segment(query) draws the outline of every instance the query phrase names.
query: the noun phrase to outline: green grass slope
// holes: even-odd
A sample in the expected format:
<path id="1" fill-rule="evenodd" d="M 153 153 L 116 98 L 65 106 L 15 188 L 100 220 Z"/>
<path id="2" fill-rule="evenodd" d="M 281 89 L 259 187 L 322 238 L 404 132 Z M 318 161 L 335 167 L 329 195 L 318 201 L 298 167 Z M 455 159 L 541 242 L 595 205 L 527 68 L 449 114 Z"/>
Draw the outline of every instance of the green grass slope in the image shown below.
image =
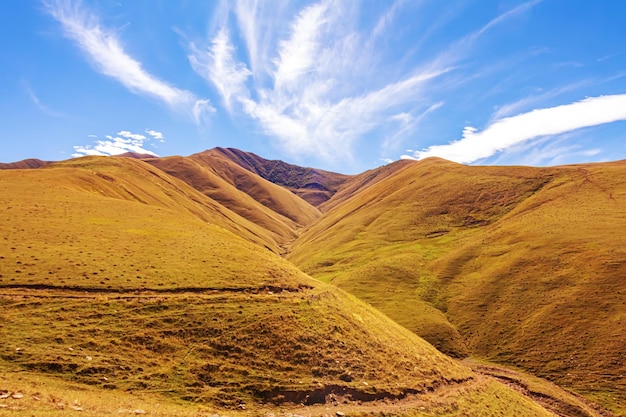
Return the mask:
<path id="1" fill-rule="evenodd" d="M 361 192 L 357 191 L 327 212 L 292 245 L 288 259 L 310 275 L 348 290 L 452 356 L 474 355 L 522 368 L 582 393 L 623 415 L 626 366 L 623 353 L 626 349 L 623 321 L 626 313 L 626 262 L 622 230 L 626 230 L 626 165 L 621 163 L 549 168 L 503 167 L 467 167 L 434 158 L 407 165 Z"/>
<path id="2" fill-rule="evenodd" d="M 39 415 L 66 415 L 76 411 L 66 398 L 76 391 L 67 384 L 88 384 L 87 392 L 120 392 L 120 405 L 128 400 L 127 393 L 159 395 L 162 400 L 197 402 L 217 407 L 247 407 L 253 410 L 264 404 L 300 403 L 311 404 L 337 399 L 367 402 L 449 392 L 449 397 L 436 403 L 446 416 L 474 413 L 488 405 L 497 416 L 514 407 L 520 415 L 548 415 L 543 409 L 497 382 L 482 380 L 468 368 L 451 359 L 377 311 L 331 286 L 315 281 L 272 252 L 237 235 L 231 221 L 245 221 L 184 183 L 136 159 L 81 158 L 38 170 L 0 171 L 0 324 L 0 376 L 3 408 L 36 414 L 18 407 L 23 396 L 3 396 L 18 389 L 41 400 L 42 392 L 52 392 L 35 406 Z M 115 413 L 109 406 L 77 395 L 94 416 Z"/>

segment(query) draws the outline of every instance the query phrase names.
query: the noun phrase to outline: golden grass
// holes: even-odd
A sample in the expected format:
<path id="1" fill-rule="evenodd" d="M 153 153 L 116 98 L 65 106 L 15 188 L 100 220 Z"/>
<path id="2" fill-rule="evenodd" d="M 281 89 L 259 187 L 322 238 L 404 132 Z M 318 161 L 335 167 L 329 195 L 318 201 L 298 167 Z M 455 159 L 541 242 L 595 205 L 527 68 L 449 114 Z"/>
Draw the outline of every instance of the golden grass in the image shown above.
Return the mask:
<path id="1" fill-rule="evenodd" d="M 449 417 L 472 416 L 503 416 L 538 417 L 555 415 L 493 379 L 479 378 L 472 384 L 408 397 L 402 400 L 388 400 L 371 403 L 348 402 L 341 400 L 307 406 L 290 404 L 277 405 L 271 404 L 259 404 L 254 407 L 223 408 L 195 402 L 183 401 L 156 393 L 144 392 L 127 392 L 96 387 L 31 372 L 1 370 L 0 375 L 1 393 L 8 394 L 8 398 L 0 399 L 0 414 L 10 416 L 62 417 L 80 415 L 92 417 L 101 417 L 115 415 L 188 416 L 206 417 L 218 415 L 236 417 L 254 415 L 289 417 L 295 415 L 318 416 L 332 416 L 339 412 L 351 416 L 432 416 Z M 11 397 L 16 394 L 17 399 Z"/>
<path id="2" fill-rule="evenodd" d="M 391 399 L 472 383 L 473 373 L 372 308 L 332 286 L 315 281 L 272 252 L 235 234 L 250 238 L 234 221 L 239 217 L 196 191 L 140 161 L 109 158 L 83 158 L 40 170 L 0 172 L 2 207 L 0 253 L 0 370 L 5 378 L 0 390 L 28 390 L 29 406 L 5 402 L 9 411 L 30 413 L 38 392 L 56 398 L 43 401 L 34 415 L 64 415 L 75 412 L 70 405 L 80 406 L 87 415 L 104 415 L 119 406 L 110 399 L 120 394 L 119 407 L 130 410 L 138 398 L 160 398 L 166 405 L 165 411 L 151 408 L 155 415 L 184 414 L 187 406 L 177 408 L 181 401 L 237 410 L 240 405 L 260 410 L 264 404 L 324 402 L 331 395 L 355 401 Z M 102 401 L 89 398 L 102 395 Z"/>
<path id="3" fill-rule="evenodd" d="M 197 190 L 255 224 L 265 229 L 265 233 L 271 236 L 274 244 L 281 245 L 294 239 L 298 229 L 318 218 L 320 214 L 318 210 L 286 189 L 261 178 L 225 158 L 215 151 L 208 151 L 187 157 L 171 157 L 147 160 L 151 164 L 173 176 L 182 180 Z"/>
<path id="4" fill-rule="evenodd" d="M 333 286 L 314 280 L 275 253 L 282 241 L 256 217 L 245 218 L 186 184 L 139 160 L 90 157 L 58 163 L 44 169 L 0 172 L 0 237 L 0 367 L 2 392 L 24 391 L 27 397 L 0 402 L 0 412 L 8 411 L 15 415 L 70 415 L 80 406 L 84 415 L 97 416 L 140 409 L 158 415 L 213 415 L 214 410 L 227 410 L 228 415 L 272 412 L 287 416 L 292 404 L 304 404 L 312 414 L 337 403 L 352 415 L 378 413 L 389 415 L 549 415 L 541 406 L 499 382 L 476 374 L 415 335 L 422 332 L 441 348 L 459 356 L 470 350 L 478 353 L 481 339 L 469 337 L 458 308 L 466 300 L 453 294 L 461 288 L 468 257 L 486 227 L 496 237 L 498 221 L 509 216 L 547 181 L 531 169 L 514 176 L 515 191 L 509 191 L 506 172 L 496 171 L 496 177 L 481 178 L 480 210 L 472 211 L 471 186 L 474 181 L 461 166 L 431 160 L 443 182 L 460 174 L 464 179 L 446 193 L 427 188 L 439 198 L 420 206 L 423 189 L 408 190 L 414 204 L 400 207 L 408 191 L 401 186 L 415 175 L 411 164 L 356 179 L 368 192 L 351 197 L 337 193 L 345 201 L 333 208 L 293 246 L 292 258 L 323 279 L 345 288 L 392 316 L 401 326 L 382 313 Z M 460 191 L 465 191 L 452 209 L 437 211 Z M 615 393 L 603 385 L 598 394 Z M 397 174 L 402 182 L 390 182 Z"/>
<path id="5" fill-rule="evenodd" d="M 207 417 L 216 414 L 216 409 L 187 402 L 175 401 L 161 395 L 146 393 L 134 393 L 117 390 L 109 390 L 82 384 L 74 383 L 37 373 L 2 369 L 0 373 L 0 392 L 9 397 L 0 400 L 0 415 L 7 416 L 49 417 L 56 416 L 75 416 L 102 417 L 115 415 L 122 416 L 138 416 L 143 415 L 158 416 L 188 416 Z"/>
<path id="6" fill-rule="evenodd" d="M 352 195 L 342 196 L 343 200 L 329 210 L 293 244 L 287 258 L 312 276 L 350 291 L 452 355 L 460 355 L 466 350 L 477 356 L 523 368 L 595 399 L 618 414 L 624 412 L 618 404 L 626 402 L 626 363 L 622 354 L 626 349 L 626 335 L 623 331 L 626 287 L 626 256 L 622 230 L 626 230 L 626 166 L 622 163 L 538 169 L 519 167 L 467 167 L 438 160 L 427 160 L 398 167 L 395 172 L 363 191 L 356 187 Z"/>
<path id="7" fill-rule="evenodd" d="M 264 279 L 249 271 L 251 265 L 275 260 L 267 250 L 235 238 L 234 232 L 253 241 L 260 240 L 234 221 L 241 221 L 245 227 L 246 221 L 223 208 L 219 211 L 211 207 L 217 204 L 183 184 L 158 183 L 158 179 L 144 178 L 150 172 L 140 170 L 136 176 L 129 170 L 124 171 L 113 161 L 93 172 L 87 169 L 56 168 L 37 170 L 1 172 L 0 187 L 3 215 L 0 219 L 2 262 L 0 266 L 0 282 L 4 285 L 29 285 L 84 286 L 107 289 L 245 286 L 247 280 L 258 285 Z M 290 265 L 274 262 L 277 276 Z M 121 162 L 136 167 L 137 161 L 129 160 Z"/>

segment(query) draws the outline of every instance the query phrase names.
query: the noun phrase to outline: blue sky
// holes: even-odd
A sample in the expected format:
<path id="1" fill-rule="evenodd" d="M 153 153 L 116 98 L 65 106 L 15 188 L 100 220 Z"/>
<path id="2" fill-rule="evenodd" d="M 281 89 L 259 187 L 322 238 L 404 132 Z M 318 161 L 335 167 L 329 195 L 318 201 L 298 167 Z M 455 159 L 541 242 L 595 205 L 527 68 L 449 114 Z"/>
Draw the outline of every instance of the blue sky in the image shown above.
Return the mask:
<path id="1" fill-rule="evenodd" d="M 218 146 L 238 148 L 268 158 L 346 173 L 357 173 L 397 159 L 436 156 L 468 164 L 507 164 L 546 165 L 626 159 L 626 2 L 619 0 L 475 0 L 319 1 L 315 2 L 242 0 L 223 1 L 115 0 L 26 0 L 0 2 L 0 110 L 3 134 L 0 161 L 7 162 L 33 157 L 53 161 L 89 154 L 115 154 L 131 150 L 163 156 L 188 155 Z"/>

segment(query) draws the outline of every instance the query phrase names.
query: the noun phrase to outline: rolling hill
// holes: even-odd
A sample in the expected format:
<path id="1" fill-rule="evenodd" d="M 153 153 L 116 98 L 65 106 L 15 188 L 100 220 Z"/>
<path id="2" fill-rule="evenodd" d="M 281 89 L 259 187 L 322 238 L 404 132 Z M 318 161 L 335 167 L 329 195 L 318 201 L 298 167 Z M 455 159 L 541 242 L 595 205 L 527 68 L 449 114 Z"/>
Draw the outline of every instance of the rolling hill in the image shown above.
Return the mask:
<path id="1" fill-rule="evenodd" d="M 51 164 L 39 169 L 0 170 L 0 305 L 0 408 L 16 415 L 73 415 L 77 410 L 94 417 L 121 413 L 163 415 L 203 415 L 227 408 L 229 415 L 246 415 L 250 412 L 285 412 L 291 407 L 328 407 L 343 407 L 357 415 L 385 410 L 388 415 L 504 415 L 537 416 L 552 414 L 527 396 L 448 357 L 377 310 L 332 285 L 313 279 L 268 248 L 277 243 L 275 234 L 177 178 L 138 158 L 87 157 Z"/>
<path id="2" fill-rule="evenodd" d="M 626 334 L 623 330 L 626 313 L 626 256 L 623 232 L 626 228 L 626 162 L 542 168 L 516 167 L 469 167 L 433 158 L 417 162 L 400 162 L 385 168 L 390 174 L 366 188 L 347 182 L 335 195 L 340 201 L 327 200 L 324 216 L 307 228 L 291 247 L 287 259 L 312 276 L 349 291 L 452 356 L 462 357 L 470 355 L 532 372 L 602 403 L 617 415 L 625 415 L 626 391 Z"/>

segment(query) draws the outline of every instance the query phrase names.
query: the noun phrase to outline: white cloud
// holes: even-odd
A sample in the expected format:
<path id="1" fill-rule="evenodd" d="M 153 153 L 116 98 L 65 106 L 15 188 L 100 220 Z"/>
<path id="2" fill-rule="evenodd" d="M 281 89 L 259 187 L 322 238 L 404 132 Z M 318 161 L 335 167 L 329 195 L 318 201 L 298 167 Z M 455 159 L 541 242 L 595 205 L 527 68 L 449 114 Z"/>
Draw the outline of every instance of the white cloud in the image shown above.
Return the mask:
<path id="1" fill-rule="evenodd" d="M 121 131 L 116 134 L 118 135 L 128 139 L 132 139 L 136 141 L 142 141 L 146 139 L 147 138 L 143 135 L 139 134 L 135 134 L 129 131 Z"/>
<path id="2" fill-rule="evenodd" d="M 213 36 L 207 49 L 198 48 L 194 42 L 190 44 L 189 60 L 195 71 L 213 85 L 231 114 L 238 110 L 257 121 L 263 132 L 275 141 L 283 151 L 293 156 L 314 155 L 326 161 L 345 161 L 350 159 L 354 142 L 366 134 L 381 126 L 399 127 L 392 115 L 423 113 L 430 105 L 423 97 L 422 91 L 434 80 L 449 71 L 450 67 L 442 63 L 426 64 L 394 77 L 380 77 L 378 72 L 371 69 L 376 58 L 365 52 L 370 41 L 370 33 L 360 33 L 355 26 L 359 10 L 340 3 L 321 1 L 294 13 L 286 31 L 274 39 L 273 28 L 262 26 L 271 32 L 264 37 L 274 40 L 274 54 L 267 54 L 267 44 L 262 46 L 250 34 L 260 32 L 261 22 L 275 21 L 276 17 L 263 15 L 263 4 L 239 1 L 233 11 L 245 42 L 241 47 L 247 50 L 250 62 L 249 66 L 239 58 L 245 51 L 237 51 L 230 38 L 230 31 L 223 27 Z M 266 69 L 268 77 L 261 74 Z"/>
<path id="3" fill-rule="evenodd" d="M 406 157 L 418 159 L 435 156 L 461 163 L 471 163 L 491 156 L 497 153 L 529 140 L 546 136 L 553 136 L 583 128 L 619 121 L 626 120 L 626 94 L 619 94 L 588 98 L 581 101 L 554 107 L 538 109 L 518 115 L 497 120 L 481 131 L 469 126 L 464 129 L 462 139 L 458 140 L 446 145 L 435 145 Z"/>
<path id="4" fill-rule="evenodd" d="M 213 107 L 208 105 L 208 101 L 197 98 L 191 92 L 174 87 L 147 72 L 140 63 L 126 53 L 117 35 L 114 31 L 102 26 L 97 16 L 88 10 L 84 8 L 80 0 L 50 0 L 43 2 L 47 10 L 62 26 L 67 37 L 75 42 L 87 56 L 96 70 L 103 74 L 115 79 L 132 92 L 144 94 L 162 101 L 174 109 L 185 112 L 194 117 L 195 121 L 199 123 L 205 113 L 216 111 Z M 202 112 L 196 111 L 197 103 L 203 101 Z"/>
<path id="5" fill-rule="evenodd" d="M 544 0 L 530 0 L 502 14 L 491 20 L 488 24 L 484 26 L 472 36 L 481 36 L 481 35 L 495 26 L 501 24 L 507 20 L 518 16 L 525 13 L 530 9 L 543 1 Z"/>
<path id="6" fill-rule="evenodd" d="M 381 147 L 384 153 L 387 153 L 398 148 L 401 144 L 399 140 L 403 137 L 416 130 L 422 120 L 431 113 L 443 106 L 444 102 L 437 102 L 427 108 L 420 114 L 416 116 L 404 112 L 391 117 L 391 120 L 399 122 L 401 126 L 399 130 L 394 130 L 392 135 L 388 137 L 382 142 Z"/>
<path id="7" fill-rule="evenodd" d="M 377 21 L 364 23 L 359 5 L 340 1 L 322 0 L 298 9 L 288 2 L 273 2 L 271 7 L 259 0 L 239 0 L 233 3 L 223 1 L 218 5 L 219 20 L 208 43 L 201 47 L 201 42 L 189 43 L 189 61 L 196 72 L 215 88 L 229 113 L 238 115 L 242 112 L 257 122 L 263 132 L 284 152 L 294 156 L 314 156 L 331 163 L 350 161 L 356 142 L 368 140 L 369 135 L 379 131 L 384 139 L 381 145 L 383 151 L 400 146 L 406 135 L 417 127 L 422 119 L 443 104 L 434 97 L 443 88 L 452 88 L 447 75 L 458 70 L 460 62 L 467 57 L 474 43 L 488 30 L 522 14 L 537 4 L 539 0 L 529 1 L 493 19 L 474 32 L 462 38 L 436 56 L 407 68 L 410 57 L 405 56 L 385 65 L 385 32 L 394 29 L 392 21 L 409 7 L 414 9 L 423 5 L 399 0 L 384 6 L 386 10 Z M 470 78 L 460 74 L 456 78 L 460 80 Z"/>
<path id="8" fill-rule="evenodd" d="M 159 156 L 155 153 L 145 148 L 145 146 L 150 139 L 143 135 L 122 130 L 115 136 L 105 135 L 106 140 L 96 140 L 94 145 L 74 146 L 74 150 L 73 157 L 79 157 L 88 155 L 109 156 L 118 155 L 130 152 Z M 164 136 L 159 132 L 146 129 L 146 132 L 153 138 L 162 142 Z M 94 135 L 87 135 L 91 138 L 98 138 Z"/>
<path id="9" fill-rule="evenodd" d="M 372 37 L 377 37 L 386 32 L 390 26 L 393 22 L 400 10 L 402 5 L 406 0 L 400 0 L 398 1 L 394 1 L 390 8 L 380 17 L 372 32 Z"/>
<path id="10" fill-rule="evenodd" d="M 402 112 L 394 115 L 390 117 L 390 120 L 397 121 L 403 125 L 404 126 L 405 126 L 411 122 L 414 118 L 410 114 L 406 112 Z"/>
<path id="11" fill-rule="evenodd" d="M 318 3 L 310 6 L 304 9 L 297 17 L 291 26 L 291 33 L 290 38 L 279 42 L 279 49 L 278 53 L 279 57 L 274 60 L 276 67 L 274 75 L 276 89 L 280 89 L 294 83 L 302 76 L 312 69 L 315 59 L 320 55 L 319 50 L 320 46 L 321 28 L 327 21 L 326 13 L 328 7 L 323 3 Z"/>
<path id="12" fill-rule="evenodd" d="M 529 109 L 532 109 L 533 106 L 559 96 L 560 95 L 576 90 L 589 84 L 588 80 L 578 82 L 574 83 L 550 90 L 538 94 L 525 97 L 517 101 L 500 106 L 492 116 L 492 120 L 500 119 L 509 116 L 520 113 Z"/>
<path id="13" fill-rule="evenodd" d="M 152 137 L 152 138 L 161 142 L 165 141 L 164 140 L 164 136 L 161 132 L 150 129 L 146 129 L 145 132 L 146 133 Z"/>
<path id="14" fill-rule="evenodd" d="M 216 87 L 221 96 L 228 111 L 232 111 L 232 101 L 233 97 L 245 96 L 245 82 L 251 73 L 243 63 L 237 63 L 234 58 L 235 49 L 229 40 L 228 35 L 223 28 L 214 39 L 207 53 L 200 52 L 193 44 L 191 46 L 193 53 L 189 55 L 189 60 L 194 70 L 205 78 L 211 81 Z"/>

